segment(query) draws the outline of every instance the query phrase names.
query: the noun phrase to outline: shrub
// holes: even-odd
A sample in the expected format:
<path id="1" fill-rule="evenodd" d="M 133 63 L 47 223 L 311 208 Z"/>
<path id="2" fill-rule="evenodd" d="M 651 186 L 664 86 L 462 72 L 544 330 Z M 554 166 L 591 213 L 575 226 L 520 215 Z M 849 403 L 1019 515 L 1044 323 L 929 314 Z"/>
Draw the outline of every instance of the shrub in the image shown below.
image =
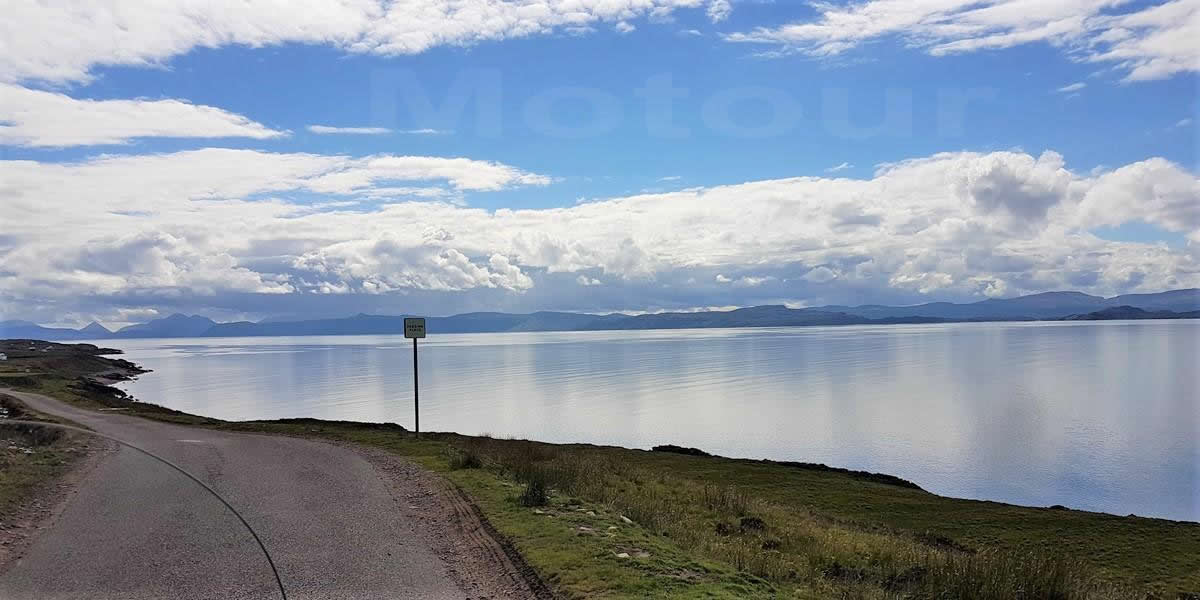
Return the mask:
<path id="1" fill-rule="evenodd" d="M 696 448 L 679 446 L 670 444 L 660 445 L 652 447 L 652 451 L 657 452 L 662 452 L 705 457 L 711 456 L 711 454 Z"/>
<path id="2" fill-rule="evenodd" d="M 520 503 L 524 506 L 531 507 L 544 506 L 548 504 L 549 500 L 549 492 L 545 478 L 541 476 L 533 476 L 527 481 L 526 486 L 519 498 Z"/>
<path id="3" fill-rule="evenodd" d="M 455 447 L 450 450 L 450 468 L 455 470 L 462 469 L 476 469 L 482 467 L 482 460 L 480 455 L 475 449 L 470 447 L 462 448 Z"/>
<path id="4" fill-rule="evenodd" d="M 752 531 L 761 531 L 765 529 L 766 525 L 762 519 L 757 517 L 742 517 L 739 522 L 739 527 L 743 532 Z"/>

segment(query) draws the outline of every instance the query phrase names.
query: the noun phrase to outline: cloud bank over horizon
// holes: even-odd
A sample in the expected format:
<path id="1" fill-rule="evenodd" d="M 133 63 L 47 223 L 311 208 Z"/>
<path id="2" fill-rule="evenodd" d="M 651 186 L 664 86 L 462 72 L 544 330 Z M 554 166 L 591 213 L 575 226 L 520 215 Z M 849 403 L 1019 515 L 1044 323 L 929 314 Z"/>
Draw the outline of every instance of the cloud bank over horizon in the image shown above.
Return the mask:
<path id="1" fill-rule="evenodd" d="M 777 303 L 799 305 L 980 299 L 1064 289 L 1107 295 L 1200 286 L 1200 178 L 1179 165 L 1158 157 L 1087 175 L 1071 172 L 1055 152 L 942 153 L 879 166 L 870 178 L 806 176 L 620 197 L 557 208 L 486 210 L 465 205 L 468 195 L 549 185 L 553 178 L 495 162 L 413 156 L 379 155 L 360 157 L 208 149 L 152 155 L 108 155 L 67 164 L 32 161 L 0 161 L 0 222 L 0 314 L 42 322 L 127 322 L 131 316 L 190 310 L 227 318 L 258 318 L 279 314 L 349 314 L 360 311 L 448 313 L 469 310 L 653 310 Z M 1106 240 L 1093 231 L 1131 223 L 1147 224 L 1184 236 L 1184 245 Z"/>

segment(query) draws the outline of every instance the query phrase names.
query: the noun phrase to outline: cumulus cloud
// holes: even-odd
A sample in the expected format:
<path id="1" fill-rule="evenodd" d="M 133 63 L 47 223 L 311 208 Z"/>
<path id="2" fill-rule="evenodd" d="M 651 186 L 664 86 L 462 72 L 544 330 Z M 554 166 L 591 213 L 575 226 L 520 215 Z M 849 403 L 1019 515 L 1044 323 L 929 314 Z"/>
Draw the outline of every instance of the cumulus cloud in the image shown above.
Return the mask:
<path id="1" fill-rule="evenodd" d="M 646 16 L 661 18 L 680 8 L 704 8 L 714 21 L 728 14 L 727 0 L 648 0 L 626 1 L 596 0 L 530 0 L 521 2 L 418 0 L 395 2 L 380 0 L 351 0 L 309 3 L 284 11 L 275 0 L 222 0 L 194 5 L 146 0 L 96 0 L 83 3 L 26 2 L 6 8 L 5 19 L 0 20 L 0 39 L 5 40 L 5 51 L 0 54 L 0 80 L 36 79 L 59 82 L 88 81 L 94 67 L 102 65 L 146 66 L 159 64 L 193 49 L 237 45 L 256 47 L 287 43 L 328 44 L 350 52 L 386 55 L 416 54 L 438 46 L 460 46 L 491 40 L 526 37 L 558 31 L 582 32 L 599 22 L 619 23 Z"/>
<path id="2" fill-rule="evenodd" d="M 1173 0 L 1117 14 L 1108 12 L 1111 7 L 1124 2 L 1029 2 L 1025 0 L 948 0 L 937 2 L 912 2 L 908 0 L 871 0 L 851 4 L 814 3 L 818 15 L 814 19 L 726 35 L 727 41 L 770 45 L 775 54 L 797 52 L 819 57 L 834 56 L 874 40 L 892 36 L 902 37 L 909 45 L 937 56 L 1004 48 L 1040 42 L 1058 47 L 1076 60 L 1111 64 L 1125 73 L 1126 81 L 1160 79 L 1179 73 L 1200 71 L 1200 53 L 1193 38 L 1200 25 L 1200 0 Z"/>
<path id="3" fill-rule="evenodd" d="M 456 249 L 430 243 L 416 245 L 392 232 L 383 232 L 377 238 L 345 241 L 315 249 L 294 259 L 290 266 L 303 289 L 320 293 L 358 293 L 377 294 L 414 289 L 441 292 L 455 292 L 477 288 L 500 288 L 517 292 L 532 288 L 532 280 L 503 255 L 493 254 L 485 261 L 472 259 Z"/>
<path id="4" fill-rule="evenodd" d="M 147 231 L 129 235 L 100 237 L 81 247 L 69 248 L 67 252 L 51 258 L 51 265 L 63 269 L 67 285 L 98 294 L 140 292 L 162 295 L 188 294 L 211 295 L 218 290 L 276 294 L 296 291 L 292 286 L 238 265 L 236 259 L 224 249 L 207 247 L 202 243 L 172 234 Z"/>
<path id="5" fill-rule="evenodd" d="M 153 137 L 204 138 L 237 137 L 264 139 L 286 136 L 287 132 L 274 130 L 245 117 L 216 108 L 173 99 L 159 100 L 98 100 L 78 99 L 59 93 L 30 89 L 14 85 L 0 84 L 0 144 L 34 147 L 60 147 L 107 144 L 124 144 L 136 138 Z"/>
<path id="6" fill-rule="evenodd" d="M 332 200 L 350 196 L 377 201 L 392 198 L 442 198 L 467 190 L 496 190 L 514 186 L 547 184 L 548 178 L 496 163 L 457 158 L 379 155 L 360 157 L 268 153 L 248 150 L 208 149 L 160 155 L 104 156 L 73 164 L 0 160 L 0 194 L 10 198 L 0 211 L 1 231 L 23 241 L 0 256 L 0 266 L 54 255 L 51 269 L 61 269 L 59 279 L 26 269 L 7 277 L 38 294 L 96 294 L 180 292 L 202 295 L 224 292 L 274 293 L 301 290 L 385 291 L 411 285 L 448 291 L 478 285 L 517 290 L 529 287 L 529 281 L 503 257 L 492 257 L 484 266 L 468 267 L 460 256 L 448 251 L 411 256 L 410 264 L 456 274 L 409 279 L 390 277 L 383 270 L 377 279 L 354 277 L 375 264 L 365 250 L 349 256 L 347 230 L 334 235 L 324 227 L 340 222 L 337 215 L 358 203 Z M 274 268 L 287 267 L 295 272 L 264 274 L 241 264 L 235 255 L 261 266 L 263 248 L 272 248 L 266 259 Z M 423 187 L 395 187 L 394 181 L 421 182 Z M 416 216 L 403 226 L 427 228 Z M 263 234 L 278 227 L 291 231 L 281 236 Z M 390 250 L 385 242 L 370 246 L 378 253 Z M 321 214 L 325 224 L 302 219 Z M 46 236 L 51 229 L 64 235 Z"/>
<path id="7" fill-rule="evenodd" d="M 462 309 L 660 309 L 692 306 L 979 298 L 1061 289 L 1110 294 L 1200 285 L 1200 178 L 1180 165 L 1156 157 L 1103 172 L 1075 174 L 1055 152 L 943 153 L 880 166 L 868 179 L 800 177 L 623 197 L 559 208 L 484 210 L 437 200 L 442 196 L 546 183 L 548 178 L 505 165 L 466 159 L 383 156 L 353 157 L 209 149 L 151 156 L 105 156 L 70 164 L 0 161 L 0 310 L 17 318 L 46 305 L 84 313 L 101 305 L 113 310 L 151 309 L 182 301 L 243 314 L 327 299 L 323 313 L 370 309 L 363 299 L 402 295 L 431 315 Z M 1136 221 L 1181 234 L 1191 240 L 1185 247 L 1105 240 L 1091 230 Z M 418 201 L 405 197 L 381 202 L 374 193 L 396 187 L 395 180 L 427 184 L 412 189 L 442 190 Z"/>
<path id="8" fill-rule="evenodd" d="M 1078 224 L 1085 226 L 1107 225 L 1114 226 L 1133 221 L 1141 221 L 1158 226 L 1168 231 L 1185 233 L 1196 243 L 1200 243 L 1200 180 L 1171 162 L 1158 158 L 1129 165 L 1101 175 L 1093 180 L 1081 196 L 1074 216 Z"/>

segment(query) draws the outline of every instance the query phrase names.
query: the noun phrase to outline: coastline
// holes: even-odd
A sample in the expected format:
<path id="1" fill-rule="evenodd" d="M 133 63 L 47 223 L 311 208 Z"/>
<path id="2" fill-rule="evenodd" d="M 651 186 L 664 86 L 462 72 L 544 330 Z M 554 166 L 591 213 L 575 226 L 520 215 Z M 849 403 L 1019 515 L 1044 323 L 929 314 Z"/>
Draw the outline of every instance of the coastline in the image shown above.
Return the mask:
<path id="1" fill-rule="evenodd" d="M 566 480 L 554 484 L 543 508 L 521 508 L 511 495 L 531 484 L 514 452 L 518 449 L 569 471 L 572 465 L 627 465 L 604 476 L 626 481 L 624 472 L 631 469 L 653 479 L 665 477 L 704 496 L 708 481 L 721 481 L 750 500 L 740 511 L 768 515 L 763 531 L 741 528 L 732 515 L 732 533 L 708 533 L 688 543 L 686 529 L 665 538 L 674 542 L 660 547 L 646 539 L 614 548 L 613 556 L 626 554 L 638 560 L 633 548 L 649 555 L 650 564 L 665 556 L 695 556 L 706 561 L 717 560 L 705 544 L 758 539 L 763 547 L 786 544 L 780 549 L 752 551 L 751 555 L 767 561 L 751 569 L 769 587 L 794 584 L 769 565 L 791 551 L 780 530 L 797 531 L 821 523 L 850 540 L 866 534 L 871 543 L 905 553 L 928 553 L 939 561 L 997 551 L 1042 552 L 1060 546 L 1085 555 L 1109 556 L 1116 551 L 1123 564 L 1089 563 L 1102 583 L 1147 586 L 1162 593 L 1189 590 L 1200 582 L 1189 578 L 1194 566 L 1178 563 L 1180 553 L 1168 557 L 1137 546 L 1146 534 L 1164 541 L 1161 548 L 1199 555 L 1200 537 L 1200 524 L 1053 508 L 1038 508 L 935 496 L 912 484 L 887 475 L 852 472 L 822 465 L 704 456 L 702 451 L 674 446 L 648 451 L 615 447 L 499 440 L 446 433 L 423 434 L 419 442 L 398 425 L 295 419 L 246 422 L 226 422 L 135 401 L 101 382 L 122 381 L 145 372 L 124 360 L 121 366 L 101 361 L 102 369 L 81 375 L 71 382 L 44 382 L 44 386 L 73 397 L 59 398 L 96 409 L 123 409 L 123 413 L 176 423 L 228 430 L 319 438 L 382 449 L 408 458 L 454 483 L 473 499 L 483 515 L 521 551 L 550 584 L 572 589 L 577 583 L 559 581 L 568 571 L 589 573 L 594 561 L 563 545 L 556 550 L 580 562 L 569 567 L 539 558 L 546 551 L 538 535 L 560 540 L 562 532 L 552 527 L 547 534 L 547 518 L 564 522 L 580 512 L 570 502 L 583 501 L 592 512 L 614 521 L 609 527 L 626 527 L 621 518 L 637 512 L 633 497 L 615 497 Z M 795 577 L 810 582 L 841 581 L 836 575 L 853 555 L 841 557 Z M 596 525 L 588 518 L 573 526 L 571 537 L 591 537 Z M 994 544 L 992 527 L 1016 529 L 1018 523 L 1027 537 L 1003 536 Z M 1080 524 L 1081 539 L 1062 538 L 1063 519 Z M 481 465 L 461 468 L 462 456 L 476 456 Z M 726 574 L 714 579 L 714 585 L 724 590 Z M 632 520 L 655 522 L 652 512 Z M 724 574 L 719 560 L 710 569 Z M 738 509 L 736 495 L 728 509 Z M 797 522 L 791 513 L 807 515 Z M 98 367 L 90 357 L 86 368 Z M 622 493 L 637 494 L 636 486 Z M 1144 568 L 1157 561 L 1156 569 Z"/>

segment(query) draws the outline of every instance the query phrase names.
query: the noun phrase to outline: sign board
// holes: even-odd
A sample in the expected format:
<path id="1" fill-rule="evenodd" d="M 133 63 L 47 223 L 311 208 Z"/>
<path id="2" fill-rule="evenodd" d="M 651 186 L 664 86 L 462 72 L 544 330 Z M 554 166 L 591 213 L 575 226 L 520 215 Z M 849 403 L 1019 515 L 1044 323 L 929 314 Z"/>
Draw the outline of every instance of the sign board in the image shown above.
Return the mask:
<path id="1" fill-rule="evenodd" d="M 426 338 L 426 326 L 424 318 L 404 318 L 404 336 L 411 339 Z"/>

